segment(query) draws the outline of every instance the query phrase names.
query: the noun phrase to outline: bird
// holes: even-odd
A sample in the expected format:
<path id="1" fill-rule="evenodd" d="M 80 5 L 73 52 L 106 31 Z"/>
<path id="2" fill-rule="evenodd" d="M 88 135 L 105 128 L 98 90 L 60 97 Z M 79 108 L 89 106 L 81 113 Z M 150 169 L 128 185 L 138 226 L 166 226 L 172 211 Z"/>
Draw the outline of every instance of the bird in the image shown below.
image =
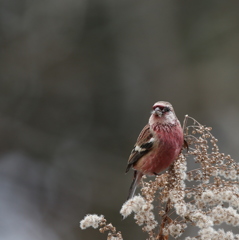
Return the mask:
<path id="1" fill-rule="evenodd" d="M 133 148 L 129 157 L 126 169 L 126 173 L 132 168 L 134 172 L 133 180 L 130 187 L 128 196 L 127 200 L 133 198 L 136 189 L 143 175 L 159 175 L 159 173 L 168 168 L 178 157 L 183 147 L 184 143 L 184 137 L 183 130 L 179 121 L 174 111 L 173 106 L 169 102 L 163 101 L 157 101 L 152 107 L 152 111 L 147 125 L 141 131 Z"/>

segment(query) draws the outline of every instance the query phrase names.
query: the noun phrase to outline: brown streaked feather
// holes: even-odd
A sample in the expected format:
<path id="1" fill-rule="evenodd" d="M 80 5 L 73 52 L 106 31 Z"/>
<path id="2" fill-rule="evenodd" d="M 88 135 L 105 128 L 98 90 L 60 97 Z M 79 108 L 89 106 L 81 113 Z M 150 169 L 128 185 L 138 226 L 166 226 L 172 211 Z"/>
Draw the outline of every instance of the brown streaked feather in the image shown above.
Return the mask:
<path id="1" fill-rule="evenodd" d="M 129 192 L 127 199 L 128 200 L 133 197 L 136 189 L 143 175 L 143 174 L 135 170 L 134 173 L 134 177 L 130 187 Z"/>
<path id="2" fill-rule="evenodd" d="M 140 146 L 141 145 L 145 142 L 146 142 L 152 137 L 152 133 L 151 133 L 149 124 L 147 124 L 142 130 L 139 135 L 138 137 L 135 146 L 136 144 Z"/>
<path id="3" fill-rule="evenodd" d="M 149 141 L 153 136 L 150 130 L 150 127 L 148 123 L 143 129 L 139 135 L 132 151 L 129 157 L 127 166 L 126 170 L 126 174 L 133 165 L 135 163 L 143 156 L 148 153 L 151 148 L 152 148 L 153 144 L 154 143 L 149 143 Z M 134 150 L 136 146 L 138 146 L 144 149 L 146 150 L 140 152 Z"/>

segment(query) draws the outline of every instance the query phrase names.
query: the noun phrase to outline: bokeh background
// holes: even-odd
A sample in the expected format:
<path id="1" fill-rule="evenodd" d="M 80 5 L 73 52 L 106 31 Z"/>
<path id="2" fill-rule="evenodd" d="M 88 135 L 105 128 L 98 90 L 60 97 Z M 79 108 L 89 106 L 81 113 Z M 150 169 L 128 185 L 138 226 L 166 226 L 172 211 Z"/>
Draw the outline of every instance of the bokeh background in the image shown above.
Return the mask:
<path id="1" fill-rule="evenodd" d="M 239 139 L 239 98 L 238 94 L 239 84 L 239 1 L 207 0 L 200 1 L 180 0 L 153 0 L 149 1 L 137 0 L 50 0 L 46 1 L 14 0 L 0 0 L 0 7 L 0 238 L 6 240 L 66 240 L 106 239 L 106 234 L 102 235 L 97 230 L 89 229 L 82 231 L 79 227 L 79 221 L 88 213 L 104 214 L 107 219 L 123 232 L 124 239 L 146 239 L 139 228 L 134 223 L 133 217 L 122 221 L 119 211 L 126 198 L 133 173 L 124 174 L 128 156 L 140 130 L 147 122 L 152 104 L 159 100 L 167 100 L 173 104 L 180 121 L 188 114 L 207 126 L 212 126 L 214 135 L 218 138 L 221 151 L 232 155 L 236 160 L 239 153 L 238 143 Z"/>

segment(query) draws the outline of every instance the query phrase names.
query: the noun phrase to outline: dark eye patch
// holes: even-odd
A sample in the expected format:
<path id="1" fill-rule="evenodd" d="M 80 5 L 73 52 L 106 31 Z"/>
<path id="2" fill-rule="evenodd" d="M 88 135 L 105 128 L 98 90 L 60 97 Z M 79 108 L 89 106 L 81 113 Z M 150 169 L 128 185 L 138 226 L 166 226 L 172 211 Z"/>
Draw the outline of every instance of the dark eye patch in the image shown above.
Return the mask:
<path id="1" fill-rule="evenodd" d="M 158 105 L 154 106 L 153 105 L 153 110 L 157 109 L 155 108 L 160 108 L 160 109 L 163 113 L 168 112 L 171 110 L 169 107 L 162 106 Z"/>
<path id="2" fill-rule="evenodd" d="M 170 110 L 170 108 L 169 107 L 165 107 L 162 109 L 162 112 L 166 113 L 164 112 L 169 112 Z"/>

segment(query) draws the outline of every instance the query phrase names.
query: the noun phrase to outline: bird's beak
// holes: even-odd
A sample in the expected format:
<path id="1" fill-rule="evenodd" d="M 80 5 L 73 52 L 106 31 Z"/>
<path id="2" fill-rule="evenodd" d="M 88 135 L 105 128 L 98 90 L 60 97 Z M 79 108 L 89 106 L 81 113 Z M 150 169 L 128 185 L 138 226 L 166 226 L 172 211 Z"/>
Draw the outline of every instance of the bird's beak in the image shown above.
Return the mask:
<path id="1" fill-rule="evenodd" d="M 153 112 L 154 114 L 160 116 L 158 117 L 162 117 L 162 113 L 163 114 L 160 108 L 158 107 L 156 108 L 155 108 Z"/>

